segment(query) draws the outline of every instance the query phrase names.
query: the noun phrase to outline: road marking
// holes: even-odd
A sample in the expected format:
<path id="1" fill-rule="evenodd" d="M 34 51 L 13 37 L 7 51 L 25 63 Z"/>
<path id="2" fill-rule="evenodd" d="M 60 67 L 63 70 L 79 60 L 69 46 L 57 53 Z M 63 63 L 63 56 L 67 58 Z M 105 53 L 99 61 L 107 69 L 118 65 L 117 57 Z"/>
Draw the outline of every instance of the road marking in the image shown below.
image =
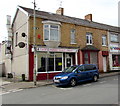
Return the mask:
<path id="1" fill-rule="evenodd" d="M 70 90 L 74 88 L 60 88 L 58 89 L 65 90 Z"/>
<path id="2" fill-rule="evenodd" d="M 18 92 L 24 90 L 22 89 L 14 89 L 10 90 L 6 92 L 2 92 L 0 95 L 0 96 L 3 95 L 7 94 L 12 93 Z"/>
<path id="3" fill-rule="evenodd" d="M 0 97 L 2 95 L 9 94 L 11 92 L 7 92 L 0 94 Z"/>
<path id="4" fill-rule="evenodd" d="M 117 80 L 119 79 L 115 79 L 113 80 Z"/>
<path id="5" fill-rule="evenodd" d="M 64 90 L 70 90 L 74 88 L 70 87 L 72 88 L 60 88 L 56 86 L 53 85 L 51 86 L 57 89 Z"/>
<path id="6" fill-rule="evenodd" d="M 58 89 L 65 90 L 71 90 L 73 88 L 60 88 Z"/>
<path id="7" fill-rule="evenodd" d="M 101 81 L 103 82 L 98 82 L 101 83 L 105 83 L 107 81 Z"/>
<path id="8" fill-rule="evenodd" d="M 22 89 L 18 89 L 13 91 L 11 92 L 18 92 L 24 90 Z"/>
<path id="9" fill-rule="evenodd" d="M 87 84 L 82 86 L 84 86 L 84 87 L 92 85 L 93 84 Z"/>

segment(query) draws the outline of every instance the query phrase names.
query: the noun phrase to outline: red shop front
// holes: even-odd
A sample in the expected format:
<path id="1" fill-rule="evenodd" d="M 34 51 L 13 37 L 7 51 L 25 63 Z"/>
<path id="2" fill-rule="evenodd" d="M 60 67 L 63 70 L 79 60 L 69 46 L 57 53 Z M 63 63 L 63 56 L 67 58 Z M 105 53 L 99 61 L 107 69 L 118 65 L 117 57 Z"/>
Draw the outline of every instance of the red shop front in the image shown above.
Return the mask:
<path id="1" fill-rule="evenodd" d="M 49 51 L 46 47 L 40 46 L 38 46 L 37 49 L 36 55 L 36 59 L 37 63 L 36 61 L 37 73 L 37 80 L 42 80 L 51 79 L 57 74 L 61 72 L 66 68 L 72 65 L 78 64 L 77 56 L 78 50 L 79 49 L 67 48 L 49 48 Z M 34 53 L 32 51 L 32 47 L 30 47 L 29 54 L 29 80 L 33 80 L 33 76 L 34 60 Z"/>

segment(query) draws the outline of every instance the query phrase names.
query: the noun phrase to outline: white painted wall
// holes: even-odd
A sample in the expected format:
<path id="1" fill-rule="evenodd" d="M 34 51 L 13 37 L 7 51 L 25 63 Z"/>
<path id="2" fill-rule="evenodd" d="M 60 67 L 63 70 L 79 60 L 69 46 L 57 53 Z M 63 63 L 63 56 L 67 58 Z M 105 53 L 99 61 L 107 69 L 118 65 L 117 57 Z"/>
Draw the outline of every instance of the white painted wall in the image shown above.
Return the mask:
<path id="1" fill-rule="evenodd" d="M 22 78 L 22 74 L 25 74 L 26 78 L 27 79 L 28 79 L 29 63 L 28 65 L 29 61 L 28 63 L 29 58 L 27 57 L 29 57 L 28 50 L 28 18 L 27 13 L 26 15 L 23 11 L 19 10 L 18 11 L 16 15 L 16 18 L 15 19 L 13 28 L 14 30 L 14 38 L 13 53 L 12 68 L 12 72 L 16 74 L 14 75 L 18 78 Z M 18 33 L 17 44 L 20 42 L 22 42 L 26 43 L 26 46 L 23 48 L 18 48 L 20 47 L 15 45 L 16 39 L 16 33 Z M 23 32 L 26 33 L 27 36 L 26 37 L 22 37 L 22 35 L 21 35 Z"/>

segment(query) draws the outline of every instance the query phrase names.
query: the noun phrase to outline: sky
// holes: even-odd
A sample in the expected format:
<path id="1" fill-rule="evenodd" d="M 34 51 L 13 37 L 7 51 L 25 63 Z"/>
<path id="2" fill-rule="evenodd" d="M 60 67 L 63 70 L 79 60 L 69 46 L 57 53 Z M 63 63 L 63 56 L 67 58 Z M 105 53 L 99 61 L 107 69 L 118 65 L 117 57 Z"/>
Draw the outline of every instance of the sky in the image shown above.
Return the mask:
<path id="1" fill-rule="evenodd" d="M 118 3 L 120 0 L 40 0 L 36 0 L 37 8 L 39 10 L 48 12 L 55 13 L 57 9 L 61 6 L 64 8 L 64 15 L 65 15 L 78 18 L 84 19 L 84 16 L 91 13 L 93 16 L 93 21 L 95 22 L 102 23 L 114 26 L 118 26 Z M 0 27 L 1 25 L 0 32 L 0 44 L 3 40 L 7 40 L 7 35 L 6 22 L 7 20 L 6 15 L 11 15 L 11 17 L 12 21 L 15 15 L 16 11 L 18 5 L 30 8 L 33 8 L 33 3 L 31 3 L 35 0 L 2 0 L 2 2 L 0 4 Z M 62 3 L 60 2 L 62 1 Z"/>

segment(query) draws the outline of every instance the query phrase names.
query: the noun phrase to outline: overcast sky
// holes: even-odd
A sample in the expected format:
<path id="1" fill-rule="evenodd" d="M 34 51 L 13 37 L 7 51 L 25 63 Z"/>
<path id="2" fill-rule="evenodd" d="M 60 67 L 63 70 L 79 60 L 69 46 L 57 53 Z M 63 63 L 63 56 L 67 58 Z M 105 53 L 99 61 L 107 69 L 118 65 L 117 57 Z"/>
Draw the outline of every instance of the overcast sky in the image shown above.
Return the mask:
<path id="1" fill-rule="evenodd" d="M 45 11 L 55 13 L 58 8 L 60 5 L 60 1 L 62 1 L 62 6 L 64 9 L 64 15 L 80 18 L 84 19 L 84 16 L 87 14 L 92 13 L 93 15 L 93 21 L 110 25 L 114 26 L 118 26 L 118 3 L 120 0 L 36 0 L 37 6 L 37 10 L 39 7 L 41 11 Z M 11 15 L 12 20 L 13 19 L 18 5 L 30 8 L 33 8 L 33 4 L 31 3 L 35 0 L 2 0 L 0 4 L 0 27 L 0 42 L 6 38 L 7 37 L 6 22 L 6 15 Z"/>

